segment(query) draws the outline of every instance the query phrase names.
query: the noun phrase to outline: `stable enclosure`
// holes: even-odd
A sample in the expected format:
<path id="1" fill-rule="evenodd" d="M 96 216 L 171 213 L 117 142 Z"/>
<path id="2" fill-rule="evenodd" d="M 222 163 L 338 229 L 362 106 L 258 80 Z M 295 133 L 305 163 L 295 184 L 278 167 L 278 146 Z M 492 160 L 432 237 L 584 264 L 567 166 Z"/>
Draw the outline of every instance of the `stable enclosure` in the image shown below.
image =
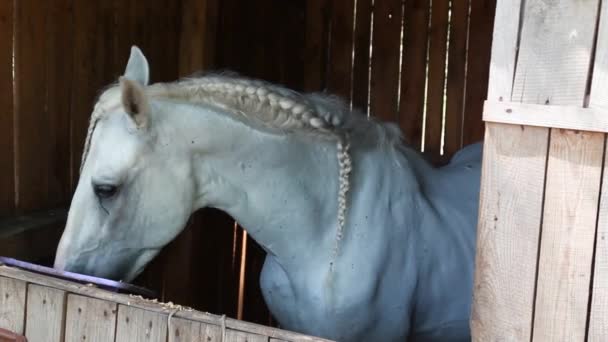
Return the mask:
<path id="1" fill-rule="evenodd" d="M 486 124 L 477 248 L 476 279 L 471 327 L 474 341 L 606 341 L 608 337 L 608 184 L 606 177 L 606 135 L 608 129 L 608 5 L 605 1 L 593 0 L 582 1 L 502 0 L 497 4 L 488 96 L 484 111 Z"/>
<path id="2" fill-rule="evenodd" d="M 160 303 L 137 296 L 114 293 L 93 287 L 0 265 L 0 328 L 25 337 L 30 342 L 89 341 L 147 341 L 170 342 L 187 341 L 264 342 L 329 341 L 326 340 L 201 312 L 171 303 Z"/>
<path id="3" fill-rule="evenodd" d="M 293 0 L 119 0 L 103 1 L 49 0 L 0 1 L 0 201 L 0 254 L 47 265 L 51 264 L 76 182 L 89 117 L 95 100 L 102 88 L 115 81 L 122 74 L 132 43 L 141 47 L 151 63 L 151 82 L 171 81 L 198 71 L 229 70 L 283 84 L 300 91 L 327 91 L 342 96 L 354 106 L 372 116 L 398 123 L 408 143 L 421 150 L 433 163 L 444 164 L 458 148 L 483 139 L 482 105 L 486 97 L 495 0 Z M 259 290 L 258 280 L 265 253 L 233 219 L 221 212 L 205 209 L 192 216 L 188 228 L 151 263 L 136 283 L 158 291 L 160 301 L 170 301 L 197 309 L 274 326 Z"/>

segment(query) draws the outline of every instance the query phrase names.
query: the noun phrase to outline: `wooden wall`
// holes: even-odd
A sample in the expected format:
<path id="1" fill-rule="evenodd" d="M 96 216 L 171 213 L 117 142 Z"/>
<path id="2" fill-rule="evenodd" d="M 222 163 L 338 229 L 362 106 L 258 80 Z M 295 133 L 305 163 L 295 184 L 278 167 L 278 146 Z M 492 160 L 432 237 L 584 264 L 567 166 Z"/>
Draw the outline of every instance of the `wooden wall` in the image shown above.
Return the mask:
<path id="1" fill-rule="evenodd" d="M 542 0 L 498 0 L 488 97 L 483 117 L 486 122 L 477 246 L 475 289 L 471 324 L 473 341 L 608 341 L 608 227 L 606 141 L 608 130 L 608 109 L 606 98 L 608 91 L 608 6 L 600 0 L 547 2 Z"/>
<path id="2" fill-rule="evenodd" d="M 227 69 L 277 82 L 301 91 L 328 91 L 345 97 L 355 107 L 371 115 L 398 123 L 408 142 L 420 149 L 434 162 L 442 163 L 461 146 L 480 140 L 483 136 L 482 107 L 486 94 L 495 0 L 291 0 L 178 0 L 48 1 L 43 4 L 36 0 L 0 1 L 0 161 L 0 216 L 9 217 L 47 209 L 67 207 L 77 179 L 81 152 L 89 116 L 96 96 L 102 87 L 116 80 L 124 68 L 131 43 L 140 46 L 150 61 L 153 82 L 168 81 L 198 70 Z M 263 251 L 225 214 L 212 210 L 202 210 L 191 218 L 191 224 L 150 266 L 138 281 L 159 291 L 163 300 L 185 303 L 200 309 L 267 324 L 273 324 L 259 292 L 258 277 L 263 261 Z"/>

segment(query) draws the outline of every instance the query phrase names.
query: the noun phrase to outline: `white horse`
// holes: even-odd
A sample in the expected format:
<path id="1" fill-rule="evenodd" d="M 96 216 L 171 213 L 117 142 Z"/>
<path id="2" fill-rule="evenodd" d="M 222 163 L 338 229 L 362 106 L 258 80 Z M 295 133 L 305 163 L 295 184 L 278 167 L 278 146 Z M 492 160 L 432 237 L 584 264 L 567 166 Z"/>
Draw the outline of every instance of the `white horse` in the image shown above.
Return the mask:
<path id="1" fill-rule="evenodd" d="M 225 75 L 208 76 L 171 83 L 149 85 L 149 65 L 141 51 L 133 46 L 125 73 L 118 84 L 106 89 L 95 106 L 85 146 L 80 177 L 55 261 L 55 268 L 130 282 L 184 227 L 191 213 L 202 207 L 216 207 L 232 215 L 267 252 L 260 283 L 266 304 L 283 328 L 342 341 L 458 341 L 470 339 L 468 326 L 473 279 L 475 236 L 478 205 L 481 148 L 478 144 L 460 151 L 446 167 L 433 168 L 416 151 L 403 145 L 397 128 L 370 120 L 333 98 L 318 94 L 300 94 L 266 82 Z"/>

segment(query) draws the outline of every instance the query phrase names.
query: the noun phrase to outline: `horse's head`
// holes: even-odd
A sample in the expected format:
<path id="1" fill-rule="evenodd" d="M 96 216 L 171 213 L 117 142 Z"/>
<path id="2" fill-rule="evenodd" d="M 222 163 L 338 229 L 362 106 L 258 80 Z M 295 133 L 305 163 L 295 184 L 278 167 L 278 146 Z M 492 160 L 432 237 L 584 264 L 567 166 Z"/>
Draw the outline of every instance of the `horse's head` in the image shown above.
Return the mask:
<path id="1" fill-rule="evenodd" d="M 145 91 L 149 77 L 148 63 L 140 50 L 134 47 L 119 86 L 106 91 L 100 98 L 95 107 L 87 139 L 80 178 L 70 208 L 66 227 L 59 245 L 54 266 L 59 269 L 126 281 L 131 281 L 155 255 L 183 229 L 191 212 L 195 187 L 188 158 L 181 158 L 170 141 L 165 140 L 159 127 L 155 127 L 155 119 L 162 120 L 157 110 L 151 103 Z"/>

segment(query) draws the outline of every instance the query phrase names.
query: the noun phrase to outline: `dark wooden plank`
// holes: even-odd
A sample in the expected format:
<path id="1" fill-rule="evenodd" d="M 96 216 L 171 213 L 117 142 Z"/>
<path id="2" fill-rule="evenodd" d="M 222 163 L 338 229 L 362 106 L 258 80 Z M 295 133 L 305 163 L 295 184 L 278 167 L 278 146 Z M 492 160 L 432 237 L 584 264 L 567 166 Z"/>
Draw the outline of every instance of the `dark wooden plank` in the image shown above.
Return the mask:
<path id="1" fill-rule="evenodd" d="M 401 78 L 401 90 L 399 120 L 400 126 L 408 143 L 417 148 L 421 147 L 422 132 L 426 69 L 428 23 L 429 17 L 429 3 L 425 0 L 412 0 L 405 2 L 404 17 L 404 39 L 403 68 Z"/>
<path id="2" fill-rule="evenodd" d="M 449 0 L 436 0 L 432 2 L 431 15 L 431 25 L 429 35 L 429 65 L 428 76 L 426 117 L 425 142 L 425 151 L 427 155 L 434 156 L 439 156 L 441 151 L 441 140 L 443 124 L 443 103 L 445 80 L 446 47 L 447 39 L 448 20 Z"/>
<path id="3" fill-rule="evenodd" d="M 179 72 L 179 76 L 186 76 L 203 69 L 205 62 L 206 50 L 215 48 L 207 40 L 207 30 L 206 19 L 209 18 L 205 15 L 209 1 L 207 0 L 182 0 L 180 37 Z"/>
<path id="4" fill-rule="evenodd" d="M 490 60 L 493 28 L 494 16 L 496 4 L 496 0 L 471 0 L 468 49 L 467 58 L 467 66 L 465 102 L 465 106 L 463 124 L 463 144 L 466 145 L 479 141 L 483 139 L 484 127 L 482 119 L 483 104 L 487 96 Z"/>
<path id="5" fill-rule="evenodd" d="M 49 163 L 48 206 L 54 207 L 68 205 L 71 196 L 70 181 L 71 183 L 70 165 L 70 111 L 72 71 L 73 64 L 71 52 L 73 48 L 73 0 L 57 0 L 50 3 L 49 14 L 47 21 L 46 60 L 47 65 L 46 72 L 47 102 L 49 140 L 47 144 L 47 153 L 49 157 Z"/>
<path id="6" fill-rule="evenodd" d="M 353 13 L 355 2 L 354 0 L 346 0 L 342 1 L 333 1 L 331 13 L 331 34 L 329 59 L 328 82 L 328 90 L 332 93 L 340 96 L 347 101 L 350 101 L 351 96 L 352 78 L 353 27 L 354 21 Z"/>
<path id="7" fill-rule="evenodd" d="M 0 111 L 3 115 L 0 115 L 0 156 L 2 163 L 0 170 L 0 216 L 5 216 L 13 214 L 15 205 L 14 170 L 13 121 L 14 120 L 13 105 L 13 77 L 12 73 L 13 31 L 13 1 L 0 1 Z"/>
<path id="8" fill-rule="evenodd" d="M 86 1 L 74 1 L 74 13 L 78 13 L 74 17 L 74 26 L 78 28 L 74 31 L 73 52 L 73 65 L 71 107 L 71 155 L 72 189 L 76 187 L 80 172 L 81 158 L 90 117 L 96 96 L 102 84 L 100 80 L 101 61 L 105 56 L 103 51 L 98 50 L 96 43 L 99 39 L 97 27 L 98 3 Z"/>
<path id="9" fill-rule="evenodd" d="M 462 127 L 465 81 L 466 53 L 467 33 L 469 0 L 463 0 L 461 1 L 452 1 L 450 25 L 448 73 L 447 78 L 447 92 L 445 122 L 445 131 L 443 152 L 447 157 L 451 157 L 462 145 Z"/>
<path id="10" fill-rule="evenodd" d="M 305 72 L 304 89 L 307 91 L 318 91 L 324 89 L 326 85 L 327 59 L 327 54 L 329 47 L 329 7 L 332 4 L 326 0 L 311 0 L 307 1 L 306 14 L 306 38 L 305 63 L 304 68 Z"/>
<path id="11" fill-rule="evenodd" d="M 16 202 L 17 210 L 21 212 L 44 208 L 48 200 L 49 171 L 48 173 L 49 157 L 47 152 L 49 137 L 49 119 L 46 107 L 47 94 L 46 79 L 46 49 L 41 49 L 46 43 L 48 1 L 43 3 L 33 0 L 16 1 L 15 46 L 15 124 L 16 156 L 15 160 L 17 173 L 16 184 Z"/>
<path id="12" fill-rule="evenodd" d="M 369 70 L 370 64 L 369 55 L 372 10 L 371 4 L 371 0 L 357 0 L 356 5 L 355 32 L 355 36 L 354 40 L 355 48 L 353 67 L 352 103 L 354 108 L 361 110 L 367 113 L 369 102 Z"/>
<path id="13" fill-rule="evenodd" d="M 306 64 L 305 56 L 306 52 L 306 46 L 302 43 L 306 41 L 306 12 L 307 0 L 286 1 L 274 0 L 275 2 L 279 1 L 283 6 L 283 14 L 278 17 L 282 29 L 278 32 L 281 43 L 280 57 L 280 69 L 278 81 L 282 84 L 296 90 L 302 90 L 304 86 L 305 73 L 302 66 Z"/>
<path id="14" fill-rule="evenodd" d="M 371 73 L 370 96 L 370 115 L 384 120 L 397 121 L 398 115 L 398 104 L 397 99 L 399 79 L 399 67 L 401 24 L 401 0 L 386 0 L 375 3 L 373 11 L 373 38 L 372 43 L 373 47 Z"/>

